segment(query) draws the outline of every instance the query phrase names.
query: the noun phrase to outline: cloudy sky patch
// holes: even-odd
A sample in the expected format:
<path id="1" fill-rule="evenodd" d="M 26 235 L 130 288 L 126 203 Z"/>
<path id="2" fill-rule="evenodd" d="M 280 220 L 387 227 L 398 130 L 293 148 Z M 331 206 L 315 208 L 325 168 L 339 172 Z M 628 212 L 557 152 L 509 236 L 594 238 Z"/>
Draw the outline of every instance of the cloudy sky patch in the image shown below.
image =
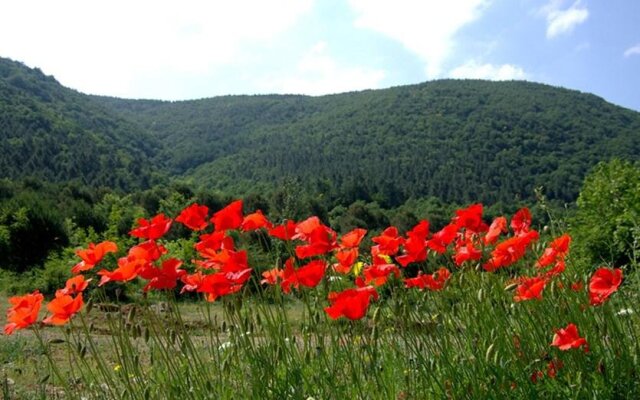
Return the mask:
<path id="1" fill-rule="evenodd" d="M 640 111 L 640 63 L 640 32 L 637 27 L 640 2 L 630 1 L 603 2 L 592 0 L 458 0 L 445 1 L 403 0 L 392 1 L 372 0 L 222 0 L 218 1 L 188 0 L 181 2 L 139 0 L 135 1 L 113 0 L 109 2 L 23 0 L 3 3 L 0 19 L 0 56 L 20 61 L 54 76 L 64 85 L 86 93 L 132 98 L 153 98 L 171 100 L 191 99 L 231 94 L 291 93 L 317 95 L 411 84 L 442 78 L 465 78 L 499 80 L 524 79 L 595 93 L 612 102 Z"/>
<path id="2" fill-rule="evenodd" d="M 560 0 L 552 0 L 543 8 L 543 12 L 546 16 L 547 24 L 546 37 L 552 39 L 560 35 L 569 33 L 577 26 L 585 22 L 589 16 L 589 11 L 586 6 L 582 5 L 580 0 L 575 1 L 569 8 L 562 8 L 564 2 Z"/>

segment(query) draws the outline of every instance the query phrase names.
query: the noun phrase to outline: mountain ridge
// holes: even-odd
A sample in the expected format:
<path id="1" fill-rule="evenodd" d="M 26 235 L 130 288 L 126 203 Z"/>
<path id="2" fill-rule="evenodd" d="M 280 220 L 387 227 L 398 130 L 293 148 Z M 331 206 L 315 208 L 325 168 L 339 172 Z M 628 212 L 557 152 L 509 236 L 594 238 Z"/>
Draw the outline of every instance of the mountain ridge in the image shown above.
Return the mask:
<path id="1" fill-rule="evenodd" d="M 233 95 L 194 100 L 134 100 L 84 94 L 65 88 L 36 69 L 28 80 L 40 85 L 22 92 L 22 103 L 38 105 L 36 115 L 58 114 L 65 118 L 93 151 L 121 154 L 86 174 L 42 174 L 52 180 L 81 179 L 84 183 L 128 187 L 144 187 L 171 179 L 236 195 L 273 192 L 292 179 L 306 191 L 343 204 L 362 199 L 393 207 L 411 198 L 434 197 L 458 203 L 470 201 L 509 202 L 534 198 L 533 188 L 543 185 L 550 198 L 565 202 L 574 201 L 584 176 L 595 163 L 615 157 L 637 160 L 640 153 L 640 113 L 614 105 L 595 95 L 538 83 L 517 81 L 440 80 L 396 87 L 321 96 L 287 95 Z M 6 67 L 7 61 L 0 58 L 0 115 L 33 137 L 33 132 L 10 116 L 21 111 L 7 106 L 7 98 L 19 99 L 5 88 L 15 85 L 16 76 L 29 74 L 25 65 Z M 0 123 L 0 146 L 11 147 L 5 123 Z M 126 178 L 109 180 L 109 171 L 125 174 Z M 68 139 L 63 128 L 49 130 Z M 73 153 L 73 140 L 68 140 L 66 153 Z M 18 178 L 20 174 L 3 172 L 5 177 Z"/>
<path id="2" fill-rule="evenodd" d="M 45 75 L 38 68 L 32 69 L 21 63 L 0 58 L 0 160 L 0 167 L 5 178 L 18 179 L 26 176 L 53 181 L 77 180 L 84 184 L 99 185 L 128 189 L 149 185 L 147 181 L 153 174 L 148 166 L 155 153 L 161 146 L 132 121 L 124 120 L 86 95 L 61 85 L 52 77 Z"/>

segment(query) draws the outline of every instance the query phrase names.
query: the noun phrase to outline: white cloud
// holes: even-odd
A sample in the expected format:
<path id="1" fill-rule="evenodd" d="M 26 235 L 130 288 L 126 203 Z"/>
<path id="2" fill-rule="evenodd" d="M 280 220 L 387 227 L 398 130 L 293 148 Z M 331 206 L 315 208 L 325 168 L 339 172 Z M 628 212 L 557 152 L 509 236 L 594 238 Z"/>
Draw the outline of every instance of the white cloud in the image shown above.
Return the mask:
<path id="1" fill-rule="evenodd" d="M 568 9 L 561 9 L 564 2 L 563 0 L 552 0 L 541 9 L 541 13 L 546 17 L 547 23 L 546 38 L 551 39 L 563 34 L 569 33 L 578 25 L 585 22 L 589 16 L 589 12 L 586 6 L 581 5 L 581 0 L 576 0 Z"/>
<path id="2" fill-rule="evenodd" d="M 397 0 L 392 2 L 383 0 L 349 0 L 349 4 L 356 13 L 355 26 L 373 30 L 400 42 L 405 48 L 419 56 L 426 64 L 426 74 L 428 78 L 438 77 L 442 72 L 442 66 L 451 53 L 455 45 L 454 36 L 462 27 L 478 18 L 482 10 L 490 2 L 486 0 L 459 0 L 437 1 L 413 0 Z"/>
<path id="3" fill-rule="evenodd" d="M 128 91 L 140 77 L 161 72 L 183 74 L 199 74 L 218 66 L 231 65 L 251 59 L 253 54 L 245 49 L 252 44 L 269 45 L 274 38 L 292 28 L 299 19 L 312 8 L 313 0 L 243 0 L 225 1 L 185 0 L 179 3 L 165 0 L 155 0 L 92 2 L 80 0 L 56 1 L 21 0 L 4 3 L 0 20 L 0 55 L 13 58 L 41 68 L 47 73 L 55 75 L 63 84 L 91 93 L 131 96 Z"/>
<path id="4" fill-rule="evenodd" d="M 298 62 L 294 73 L 286 78 L 261 79 L 260 85 L 263 91 L 269 91 L 281 93 L 320 95 L 367 89 L 378 88 L 385 75 L 385 71 L 377 69 L 372 69 L 355 66 L 348 66 L 338 63 L 329 53 L 329 46 L 325 41 L 319 41 Z"/>
<path id="5" fill-rule="evenodd" d="M 481 64 L 474 60 L 471 60 L 462 65 L 458 66 L 449 73 L 449 77 L 457 79 L 475 79 L 498 80 L 519 80 L 526 79 L 528 76 L 522 68 L 515 65 L 509 64 L 496 65 L 487 63 Z"/>
<path id="6" fill-rule="evenodd" d="M 629 57 L 633 55 L 640 55 L 640 43 L 637 44 L 627 49 L 624 53 L 624 55 L 625 57 Z"/>

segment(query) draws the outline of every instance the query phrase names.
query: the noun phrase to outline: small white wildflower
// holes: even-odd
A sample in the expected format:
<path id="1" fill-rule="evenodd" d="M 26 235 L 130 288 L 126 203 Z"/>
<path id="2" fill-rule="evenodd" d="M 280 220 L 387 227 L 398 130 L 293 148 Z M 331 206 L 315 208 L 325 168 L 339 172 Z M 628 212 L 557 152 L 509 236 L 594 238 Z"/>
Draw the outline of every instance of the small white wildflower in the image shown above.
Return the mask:
<path id="1" fill-rule="evenodd" d="M 633 309 L 629 308 L 625 308 L 627 309 L 621 309 L 621 310 L 617 312 L 617 315 L 623 316 L 628 315 L 630 315 L 634 313 Z"/>
<path id="2" fill-rule="evenodd" d="M 227 349 L 233 346 L 233 344 L 232 343 L 227 341 L 227 342 L 222 343 L 218 348 L 219 351 L 222 351 Z"/>

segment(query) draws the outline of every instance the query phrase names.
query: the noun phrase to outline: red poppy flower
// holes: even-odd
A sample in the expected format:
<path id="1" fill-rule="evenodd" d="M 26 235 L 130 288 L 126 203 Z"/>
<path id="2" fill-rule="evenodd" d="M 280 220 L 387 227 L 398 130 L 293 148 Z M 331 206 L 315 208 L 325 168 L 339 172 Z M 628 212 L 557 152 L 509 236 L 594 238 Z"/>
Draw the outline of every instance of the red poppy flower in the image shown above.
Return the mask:
<path id="1" fill-rule="evenodd" d="M 532 220 L 531 212 L 528 208 L 524 207 L 517 211 L 514 215 L 511 222 L 511 228 L 516 236 L 518 236 L 527 233 L 529 230 Z"/>
<path id="2" fill-rule="evenodd" d="M 235 245 L 232 237 L 226 235 L 226 231 L 218 231 L 210 234 L 200 235 L 200 241 L 193 246 L 202 258 L 208 258 L 212 255 L 215 255 L 219 250 L 223 249 L 234 250 Z"/>
<path id="3" fill-rule="evenodd" d="M 7 311 L 7 323 L 4 328 L 4 333 L 8 335 L 12 334 L 16 330 L 26 328 L 37 321 L 38 315 L 44 296 L 37 290 L 32 293 L 21 296 L 14 296 L 9 298 L 8 302 L 12 305 Z"/>
<path id="4" fill-rule="evenodd" d="M 180 292 L 182 294 L 186 292 L 192 292 L 197 290 L 202 284 L 203 280 L 205 276 L 201 271 L 199 271 L 193 274 L 188 274 L 184 275 L 180 278 L 184 285 Z"/>
<path id="5" fill-rule="evenodd" d="M 235 272 L 221 272 L 206 276 L 203 280 L 203 282 L 198 291 L 205 294 L 205 298 L 210 302 L 214 301 L 219 297 L 225 296 L 240 291 L 250 276 L 253 269 L 249 268 L 244 270 Z"/>
<path id="6" fill-rule="evenodd" d="M 109 241 L 104 241 L 96 245 L 90 242 L 88 249 L 77 250 L 76 253 L 85 263 L 89 264 L 94 265 L 98 264 L 107 253 L 116 252 L 118 249 L 116 243 Z"/>
<path id="7" fill-rule="evenodd" d="M 409 239 L 426 240 L 429 233 L 430 223 L 426 220 L 421 220 L 409 231 L 407 233 L 407 238 Z"/>
<path id="8" fill-rule="evenodd" d="M 214 225 L 216 231 L 230 230 L 239 228 L 243 221 L 243 204 L 242 200 L 238 200 L 231 203 L 224 208 L 215 213 L 211 219 Z"/>
<path id="9" fill-rule="evenodd" d="M 219 297 L 235 293 L 242 289 L 243 285 L 250 277 L 252 270 L 253 269 L 249 268 L 244 270 L 236 272 L 220 272 L 208 275 L 204 275 L 199 273 L 192 275 L 186 275 L 181 278 L 185 285 L 181 291 L 196 291 L 205 295 L 205 299 L 210 302 L 214 301 Z"/>
<path id="10" fill-rule="evenodd" d="M 465 209 L 457 210 L 456 213 L 456 217 L 453 218 L 452 223 L 456 225 L 459 228 L 457 229 L 464 228 L 469 231 L 476 233 L 485 232 L 488 228 L 486 224 L 482 221 L 483 208 L 483 204 L 473 204 Z"/>
<path id="11" fill-rule="evenodd" d="M 290 220 L 286 220 L 282 225 L 279 225 L 273 228 L 268 230 L 269 235 L 276 238 L 287 241 L 292 239 L 296 232 L 295 232 L 297 225 L 294 221 Z"/>
<path id="12" fill-rule="evenodd" d="M 138 227 L 129 232 L 131 236 L 148 239 L 149 240 L 157 240 L 166 234 L 169 230 L 172 224 L 172 220 L 161 213 L 155 216 L 149 221 L 143 218 L 138 219 Z"/>
<path id="13" fill-rule="evenodd" d="M 398 229 L 392 226 L 387 228 L 378 236 L 372 238 L 372 241 L 378 245 L 379 253 L 385 255 L 392 256 L 396 254 L 399 250 L 399 246 L 404 243 L 404 238 L 398 236 Z"/>
<path id="14" fill-rule="evenodd" d="M 162 245 L 152 240 L 144 242 L 130 248 L 127 257 L 119 258 L 119 264 L 123 259 L 138 260 L 145 261 L 150 263 L 156 261 L 163 255 L 167 253 L 167 249 Z"/>
<path id="15" fill-rule="evenodd" d="M 315 260 L 297 269 L 293 265 L 293 260 L 289 259 L 285 264 L 285 268 L 283 274 L 283 280 L 281 283 L 281 288 L 285 293 L 289 293 L 292 286 L 298 289 L 300 285 L 302 286 L 312 288 L 318 285 L 324 276 L 326 268 L 326 263 L 322 260 Z"/>
<path id="16" fill-rule="evenodd" d="M 223 249 L 217 252 L 208 254 L 205 261 L 197 260 L 193 262 L 200 267 L 206 269 L 212 269 L 224 272 L 235 272 L 249 268 L 248 263 L 248 256 L 246 250 L 237 251 L 231 250 Z"/>
<path id="17" fill-rule="evenodd" d="M 454 262 L 459 266 L 463 264 L 464 262 L 472 260 L 478 260 L 482 258 L 482 251 L 474 246 L 475 245 L 471 239 L 468 238 L 463 240 L 459 240 L 456 244 L 455 249 Z"/>
<path id="18" fill-rule="evenodd" d="M 315 228 L 310 232 L 304 234 L 304 239 L 309 243 L 306 245 L 300 245 L 295 247 L 296 256 L 301 259 L 307 258 L 324 254 L 329 252 L 336 248 L 336 233 L 326 226 L 321 224 Z"/>
<path id="19" fill-rule="evenodd" d="M 603 303 L 615 292 L 617 291 L 622 281 L 623 275 L 622 270 L 618 268 L 610 268 L 602 267 L 595 271 L 590 280 L 588 290 L 589 288 L 590 305 L 599 305 Z"/>
<path id="20" fill-rule="evenodd" d="M 283 270 L 278 268 L 275 268 L 265 271 L 261 274 L 263 278 L 260 282 L 262 284 L 276 285 L 277 284 L 279 280 L 283 279 Z"/>
<path id="21" fill-rule="evenodd" d="M 300 222 L 296 224 L 294 236 L 291 238 L 307 241 L 312 232 L 323 225 L 320 220 L 317 216 L 311 216 L 305 220 Z"/>
<path id="22" fill-rule="evenodd" d="M 60 290 L 63 294 L 67 294 L 72 295 L 83 292 L 87 288 L 89 283 L 93 279 L 85 280 L 84 275 L 76 275 L 66 281 L 65 288 Z"/>
<path id="23" fill-rule="evenodd" d="M 367 230 L 360 228 L 356 228 L 342 236 L 340 242 L 340 248 L 357 248 L 366 234 Z"/>
<path id="24" fill-rule="evenodd" d="M 422 220 L 407 233 L 407 238 L 404 243 L 403 248 L 403 254 L 396 257 L 397 262 L 404 267 L 413 262 L 421 262 L 426 260 L 427 254 L 426 247 L 427 245 L 426 238 L 429 232 L 429 224 L 427 220 Z"/>
<path id="25" fill-rule="evenodd" d="M 585 338 L 580 337 L 576 325 L 571 323 L 566 326 L 568 327 L 557 329 L 552 341 L 551 346 L 557 347 L 561 350 L 565 351 L 574 348 L 579 348 L 585 346 L 586 350 L 588 345 Z"/>
<path id="26" fill-rule="evenodd" d="M 545 278 L 539 277 L 533 277 L 529 278 L 525 277 L 520 280 L 520 284 L 516 287 L 514 299 L 517 302 L 528 300 L 537 299 L 542 299 L 542 292 L 546 285 L 547 281 Z"/>
<path id="27" fill-rule="evenodd" d="M 375 286 L 381 286 L 385 284 L 392 273 L 398 278 L 400 276 L 400 272 L 397 266 L 393 264 L 374 264 L 374 265 L 367 267 L 363 269 L 364 279 L 364 283 L 367 285 L 371 283 Z"/>
<path id="28" fill-rule="evenodd" d="M 496 242 L 500 235 L 507 232 L 507 222 L 506 218 L 501 216 L 496 218 L 489 227 L 489 228 L 484 237 L 484 244 L 492 244 Z"/>
<path id="29" fill-rule="evenodd" d="M 416 287 L 422 290 L 423 289 L 427 288 L 431 290 L 436 291 L 443 289 L 446 282 L 450 278 L 451 274 L 449 270 L 443 267 L 442 266 L 439 270 L 432 274 L 424 274 L 420 271 L 419 275 L 413 278 L 407 278 L 404 280 L 406 288 L 411 288 Z"/>
<path id="30" fill-rule="evenodd" d="M 98 272 L 101 277 L 99 284 L 101 286 L 111 281 L 118 281 L 123 282 L 132 280 L 136 278 L 141 270 L 145 268 L 151 261 L 145 258 L 140 258 L 130 254 L 126 257 L 123 257 L 118 260 L 118 266 L 114 271 L 109 271 L 104 269 Z M 145 252 L 144 254 L 149 254 Z"/>
<path id="31" fill-rule="evenodd" d="M 572 240 L 570 234 L 565 234 L 555 239 L 550 245 L 550 247 L 557 251 L 557 252 L 562 258 L 568 253 L 570 244 Z"/>
<path id="32" fill-rule="evenodd" d="M 248 259 L 248 255 L 247 250 L 241 250 L 237 251 L 229 250 L 222 250 L 228 254 L 228 258 L 220 260 L 221 264 L 218 269 L 222 272 L 234 272 L 232 273 L 243 271 L 249 269 Z"/>
<path id="33" fill-rule="evenodd" d="M 370 286 L 356 288 L 348 289 L 341 292 L 330 292 L 328 298 L 332 305 L 324 309 L 330 318 L 335 319 L 343 316 L 351 320 L 361 319 L 365 316 L 372 298 L 378 300 L 378 294 L 374 288 Z"/>
<path id="34" fill-rule="evenodd" d="M 553 267 L 545 273 L 545 276 L 550 277 L 552 277 L 560 274 L 565 271 L 566 267 L 566 262 L 562 259 L 558 259 L 560 260 L 557 260 Z"/>
<path id="35" fill-rule="evenodd" d="M 338 263 L 333 265 L 335 271 L 342 274 L 348 274 L 351 268 L 356 261 L 359 255 L 359 251 L 358 248 L 348 248 L 336 251 L 334 255 L 338 261 Z"/>
<path id="36" fill-rule="evenodd" d="M 272 224 L 264 215 L 261 210 L 257 210 L 257 211 L 244 217 L 244 218 L 241 224 L 241 229 L 244 231 L 250 231 L 257 230 L 261 228 L 270 229 L 272 228 Z"/>
<path id="37" fill-rule="evenodd" d="M 381 254 L 378 245 L 374 245 L 376 246 L 371 246 L 370 250 L 372 262 L 374 264 L 386 264 L 391 263 L 391 258 L 385 254 Z"/>
<path id="38" fill-rule="evenodd" d="M 505 240 L 497 245 L 491 253 L 492 257 L 488 262 L 483 265 L 483 268 L 488 271 L 495 271 L 496 269 L 509 266 L 516 262 L 524 256 L 529 245 L 533 242 L 537 241 L 539 237 L 537 231 L 532 230 L 517 236 L 515 236 Z"/>
<path id="39" fill-rule="evenodd" d="M 455 224 L 449 224 L 439 231 L 434 234 L 431 239 L 427 241 L 427 246 L 432 250 L 438 253 L 445 253 L 447 246 L 451 244 L 455 240 L 459 227 Z"/>
<path id="40" fill-rule="evenodd" d="M 568 252 L 571 238 L 567 233 L 553 240 L 550 244 L 545 250 L 543 254 L 539 259 L 536 264 L 540 268 L 548 266 L 554 263 L 558 260 L 565 258 Z"/>
<path id="41" fill-rule="evenodd" d="M 142 290 L 146 292 L 150 289 L 156 289 L 160 290 L 165 289 L 174 289 L 177 285 L 177 280 L 187 273 L 186 271 L 178 268 L 182 265 L 182 261 L 175 258 L 170 258 L 162 262 L 162 268 L 157 268 L 151 264 L 148 264 L 140 271 L 139 276 L 149 281 Z"/>
<path id="42" fill-rule="evenodd" d="M 81 262 L 75 265 L 72 269 L 72 274 L 77 274 L 83 271 L 89 270 L 99 263 L 107 253 L 117 252 L 118 249 L 116 243 L 109 241 L 104 241 L 96 245 L 92 243 L 90 243 L 87 249 L 76 250 L 76 254 L 83 260 Z"/>
<path id="43" fill-rule="evenodd" d="M 55 298 L 47 305 L 47 309 L 53 314 L 43 320 L 44 324 L 61 325 L 66 324 L 70 319 L 73 316 L 79 311 L 84 303 L 82 297 L 82 293 L 78 293 L 75 298 L 70 295 L 62 293 L 62 291 L 57 291 Z"/>
<path id="44" fill-rule="evenodd" d="M 424 240 L 410 238 L 405 241 L 403 248 L 403 254 L 396 256 L 396 260 L 401 266 L 405 267 L 411 263 L 418 263 L 426 260 L 427 256 L 427 242 Z"/>
<path id="45" fill-rule="evenodd" d="M 197 231 L 205 229 L 208 225 L 207 218 L 209 212 L 209 208 L 205 205 L 199 205 L 195 203 L 182 210 L 178 217 L 174 220 L 183 224 L 192 230 Z"/>

